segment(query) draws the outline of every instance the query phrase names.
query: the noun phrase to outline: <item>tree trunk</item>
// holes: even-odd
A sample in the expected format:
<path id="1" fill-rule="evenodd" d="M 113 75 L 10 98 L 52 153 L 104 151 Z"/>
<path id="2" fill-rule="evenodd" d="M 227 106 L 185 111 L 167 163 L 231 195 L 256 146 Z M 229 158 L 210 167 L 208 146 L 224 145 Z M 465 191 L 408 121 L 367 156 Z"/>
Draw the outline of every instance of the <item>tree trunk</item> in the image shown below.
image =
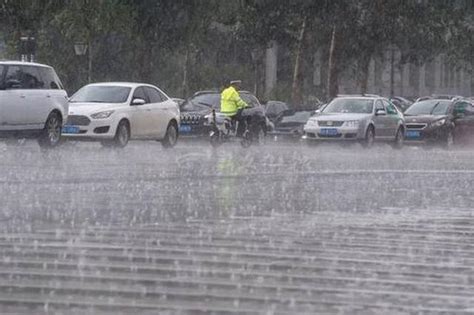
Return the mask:
<path id="1" fill-rule="evenodd" d="M 278 43 L 275 41 L 271 41 L 266 51 L 265 62 L 265 99 L 269 100 L 275 87 L 277 83 L 277 79 L 278 63 L 277 64 L 278 56 Z"/>
<path id="2" fill-rule="evenodd" d="M 187 95 L 188 91 L 188 67 L 189 61 L 188 63 L 189 57 L 189 49 L 187 46 L 186 50 L 183 63 L 183 76 L 182 87 L 181 85 L 182 90 L 181 97 L 183 97 L 185 99 L 189 96 Z"/>
<path id="3" fill-rule="evenodd" d="M 330 49 L 329 54 L 328 80 L 327 90 L 328 98 L 329 99 L 336 97 L 339 91 L 338 82 L 337 58 L 336 56 L 337 42 L 337 35 L 338 37 L 336 25 L 334 25 L 332 33 Z"/>
<path id="4" fill-rule="evenodd" d="M 303 101 L 302 93 L 301 89 L 302 81 L 303 81 L 301 67 L 301 62 L 303 51 L 303 47 L 304 39 L 306 31 L 307 18 L 305 17 L 303 21 L 298 39 L 296 54 L 294 70 L 292 88 L 292 101 L 293 105 L 296 109 L 302 105 Z"/>
<path id="5" fill-rule="evenodd" d="M 366 94 L 367 92 L 368 87 L 369 71 L 371 56 L 370 54 L 364 54 L 360 61 L 360 67 L 359 65 L 360 74 L 360 78 L 359 76 L 360 82 L 360 90 L 361 94 Z"/>

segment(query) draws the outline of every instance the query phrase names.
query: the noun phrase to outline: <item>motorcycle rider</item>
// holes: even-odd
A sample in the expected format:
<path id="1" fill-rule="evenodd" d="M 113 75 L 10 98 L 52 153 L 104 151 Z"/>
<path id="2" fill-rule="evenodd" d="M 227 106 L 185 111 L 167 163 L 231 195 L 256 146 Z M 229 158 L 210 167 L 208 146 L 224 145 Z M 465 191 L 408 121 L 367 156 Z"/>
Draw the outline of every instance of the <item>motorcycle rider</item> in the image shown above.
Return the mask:
<path id="1" fill-rule="evenodd" d="M 242 118 L 242 112 L 244 108 L 248 107 L 248 104 L 240 98 L 239 92 L 242 82 L 241 80 L 232 80 L 227 88 L 222 91 L 221 96 L 221 102 L 220 107 L 221 113 L 232 119 L 232 123 L 237 122 L 241 126 Z M 243 131 L 238 126 L 237 134 L 242 134 Z"/>

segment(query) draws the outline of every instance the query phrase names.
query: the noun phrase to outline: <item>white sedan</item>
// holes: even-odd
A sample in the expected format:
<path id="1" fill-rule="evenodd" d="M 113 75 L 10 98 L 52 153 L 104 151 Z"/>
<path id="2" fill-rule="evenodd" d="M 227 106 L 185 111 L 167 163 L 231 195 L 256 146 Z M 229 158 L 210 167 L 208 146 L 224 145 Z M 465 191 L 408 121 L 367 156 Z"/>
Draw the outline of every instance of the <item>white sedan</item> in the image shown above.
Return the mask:
<path id="1" fill-rule="evenodd" d="M 125 147 L 130 139 L 151 140 L 159 140 L 165 148 L 173 147 L 177 143 L 180 114 L 178 105 L 158 88 L 152 85 L 133 83 L 97 83 L 84 86 L 72 96 L 69 102 L 69 114 L 67 122 L 62 131 L 64 137 L 77 140 L 98 140 L 105 146 Z"/>

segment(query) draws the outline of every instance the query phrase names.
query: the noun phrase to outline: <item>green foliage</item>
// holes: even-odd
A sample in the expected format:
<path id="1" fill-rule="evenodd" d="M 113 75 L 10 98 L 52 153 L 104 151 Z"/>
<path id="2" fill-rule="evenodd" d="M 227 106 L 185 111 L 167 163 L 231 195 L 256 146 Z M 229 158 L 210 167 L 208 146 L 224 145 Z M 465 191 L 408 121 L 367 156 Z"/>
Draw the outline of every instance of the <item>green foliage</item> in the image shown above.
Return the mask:
<path id="1" fill-rule="evenodd" d="M 337 26 L 338 34 L 336 52 L 338 72 L 356 64 L 354 71 L 363 81 L 368 59 L 381 54 L 391 45 L 402 51 L 402 62 L 425 62 L 443 52 L 455 63 L 472 65 L 473 53 L 473 8 L 470 1 L 362 0 L 355 1 L 343 0 L 241 0 L 237 1 L 195 0 L 0 0 L 0 26 L 7 43 L 10 58 L 17 58 L 19 37 L 23 34 L 31 34 L 37 38 L 37 60 L 55 66 L 68 89 L 72 92 L 87 82 L 87 57 L 74 55 L 74 42 L 90 43 L 93 63 L 93 81 L 121 80 L 150 82 L 159 85 L 172 95 L 181 96 L 188 95 L 199 89 L 218 88 L 229 78 L 245 79 L 245 89 L 252 89 L 255 79 L 255 67 L 262 70 L 263 52 L 272 39 L 278 41 L 287 54 L 284 61 L 290 64 L 280 67 L 277 97 L 288 98 L 291 93 L 291 81 L 299 34 L 303 19 L 308 22 L 301 52 L 303 77 L 311 77 L 314 51 L 321 50 L 327 64 L 328 52 L 333 26 Z M 306 79 L 303 85 L 304 94 L 320 96 L 325 87 L 314 88 Z M 257 71 L 261 77 L 265 74 Z"/>

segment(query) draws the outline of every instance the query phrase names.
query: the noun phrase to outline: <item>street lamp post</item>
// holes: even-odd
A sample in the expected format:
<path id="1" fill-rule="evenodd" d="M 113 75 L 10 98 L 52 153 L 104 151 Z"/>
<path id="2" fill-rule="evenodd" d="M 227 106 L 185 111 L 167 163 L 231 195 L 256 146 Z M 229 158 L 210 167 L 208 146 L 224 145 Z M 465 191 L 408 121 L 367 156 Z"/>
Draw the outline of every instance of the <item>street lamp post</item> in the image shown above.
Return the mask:
<path id="1" fill-rule="evenodd" d="M 20 51 L 21 61 L 33 62 L 35 61 L 36 45 L 36 41 L 35 37 L 29 35 L 27 36 L 21 36 L 20 39 Z"/>
<path id="2" fill-rule="evenodd" d="M 92 60 L 91 47 L 90 42 L 87 44 L 83 42 L 78 42 L 74 44 L 74 46 L 75 54 L 79 56 L 83 56 L 87 54 L 88 58 L 88 83 L 91 83 L 92 79 Z"/>

